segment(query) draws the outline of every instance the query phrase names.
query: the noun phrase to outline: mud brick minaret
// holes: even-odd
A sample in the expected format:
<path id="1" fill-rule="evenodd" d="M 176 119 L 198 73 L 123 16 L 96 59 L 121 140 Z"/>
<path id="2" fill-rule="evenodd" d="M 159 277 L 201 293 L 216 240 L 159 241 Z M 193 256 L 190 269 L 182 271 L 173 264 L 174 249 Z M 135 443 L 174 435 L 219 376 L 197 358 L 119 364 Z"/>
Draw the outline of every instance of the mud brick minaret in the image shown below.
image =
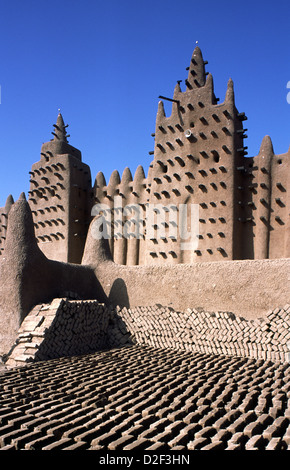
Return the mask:
<path id="1" fill-rule="evenodd" d="M 154 137 L 155 142 L 154 151 L 148 152 L 154 155 L 146 177 L 142 167 L 138 168 L 133 179 L 129 168 L 125 169 L 121 177 L 115 169 L 107 185 L 102 172 L 98 173 L 93 187 L 95 204 L 104 204 L 109 208 L 112 237 L 110 241 L 111 251 L 115 262 L 119 264 L 144 264 L 151 265 L 234 260 L 239 259 L 268 259 L 289 257 L 289 177 L 289 151 L 281 155 L 275 155 L 270 137 L 265 135 L 258 156 L 247 157 L 247 148 L 244 144 L 247 130 L 243 126 L 246 116 L 236 108 L 233 81 L 229 79 L 224 101 L 220 103 L 214 92 L 213 76 L 205 71 L 205 64 L 200 48 L 196 47 L 193 52 L 188 70 L 185 91 L 181 90 L 180 81 L 176 84 L 172 98 L 160 96 L 157 113 Z M 120 209 L 129 204 L 137 204 L 146 219 L 143 234 L 136 240 L 119 236 L 124 226 L 137 221 L 134 215 L 128 213 L 121 220 L 114 206 L 117 197 Z M 184 249 L 184 238 L 178 229 L 174 232 L 173 227 L 180 228 L 181 215 L 180 208 L 186 208 L 183 213 L 186 224 L 185 230 L 189 234 L 194 232 L 190 226 L 192 204 L 198 211 L 197 244 L 191 249 Z M 172 101 L 172 111 L 170 116 L 165 115 L 164 100 Z M 151 206 L 159 218 L 148 220 L 148 210 Z"/>
<path id="2" fill-rule="evenodd" d="M 29 201 L 33 216 L 36 236 L 39 246 L 45 255 L 51 259 L 67 262 L 80 263 L 87 232 L 88 224 L 90 220 L 91 186 L 90 168 L 82 162 L 81 152 L 69 144 L 65 125 L 61 114 L 59 113 L 53 134 L 54 138 L 49 142 L 43 144 L 41 150 L 41 159 L 32 166 L 30 182 Z"/>
<path id="3" fill-rule="evenodd" d="M 182 263 L 198 261 L 210 261 L 239 258 L 239 246 L 236 235 L 239 215 L 238 190 L 240 175 L 239 168 L 245 155 L 243 122 L 245 115 L 237 111 L 234 100 L 233 81 L 229 80 L 224 102 L 219 104 L 214 92 L 212 75 L 205 72 L 205 65 L 200 48 L 195 47 L 188 70 L 188 77 L 185 81 L 186 89 L 183 93 L 178 82 L 174 91 L 171 116 L 165 116 L 163 101 L 159 102 L 156 122 L 154 160 L 152 172 L 153 176 L 150 195 L 150 203 L 169 205 L 173 203 L 178 208 L 180 204 L 195 204 L 199 206 L 199 243 L 195 250 L 181 250 L 179 235 L 170 239 L 164 237 L 163 241 L 154 239 L 148 243 L 147 259 L 149 263 Z"/>

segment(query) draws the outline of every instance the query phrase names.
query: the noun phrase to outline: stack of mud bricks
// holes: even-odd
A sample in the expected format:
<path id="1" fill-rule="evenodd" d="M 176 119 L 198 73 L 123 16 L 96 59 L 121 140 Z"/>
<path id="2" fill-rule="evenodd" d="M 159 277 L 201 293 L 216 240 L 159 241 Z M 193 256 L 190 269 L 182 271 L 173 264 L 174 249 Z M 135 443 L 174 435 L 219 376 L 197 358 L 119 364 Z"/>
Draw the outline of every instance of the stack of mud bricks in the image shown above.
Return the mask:
<path id="1" fill-rule="evenodd" d="M 54 299 L 51 303 L 36 306 L 23 321 L 16 341 L 6 362 L 6 366 L 11 367 L 31 361 L 45 360 L 65 356 L 81 354 L 133 344 L 147 345 L 157 348 L 183 350 L 202 353 L 234 356 L 268 360 L 275 362 L 290 362 L 290 305 L 268 312 L 262 319 L 248 320 L 228 312 L 208 312 L 194 309 L 178 312 L 169 307 L 159 305 L 131 308 L 109 307 L 94 301 L 85 301 L 62 299 Z"/>
<path id="2" fill-rule="evenodd" d="M 184 312 L 176 312 L 172 308 L 156 305 L 151 307 L 137 307 L 133 309 L 117 309 L 117 314 L 124 322 L 137 343 L 163 348 L 172 348 L 205 353 L 242 356 L 257 358 L 281 362 L 289 361 L 290 329 L 290 306 L 286 305 L 282 310 L 278 308 L 267 313 L 262 319 L 248 320 L 227 312 L 213 312 L 199 311 L 195 309 L 188 309 Z"/>
<path id="3" fill-rule="evenodd" d="M 95 301 L 87 301 L 85 302 L 76 300 L 70 301 L 62 299 L 54 299 L 51 304 L 42 304 L 35 307 L 24 320 L 19 330 L 19 335 L 6 363 L 9 367 L 17 365 L 21 365 L 27 362 L 51 359 L 58 357 L 89 353 L 90 352 L 106 348 L 108 343 L 107 338 L 111 314 L 109 309 Z M 124 342 L 124 334 L 118 329 L 118 342 Z"/>

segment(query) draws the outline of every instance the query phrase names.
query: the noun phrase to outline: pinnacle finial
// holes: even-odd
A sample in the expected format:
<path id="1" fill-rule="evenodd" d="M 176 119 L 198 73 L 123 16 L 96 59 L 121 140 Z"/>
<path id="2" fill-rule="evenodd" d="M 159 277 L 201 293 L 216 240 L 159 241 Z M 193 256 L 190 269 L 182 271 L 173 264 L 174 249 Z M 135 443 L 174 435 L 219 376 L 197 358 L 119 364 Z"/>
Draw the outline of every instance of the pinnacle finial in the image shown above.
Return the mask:
<path id="1" fill-rule="evenodd" d="M 189 89 L 204 86 L 205 82 L 206 75 L 205 72 L 205 63 L 203 59 L 202 53 L 198 45 L 198 41 L 196 41 L 196 46 L 193 52 L 189 68 L 188 78 L 187 81 L 187 86 Z"/>
<path id="2" fill-rule="evenodd" d="M 166 117 L 164 106 L 164 104 L 162 100 L 161 99 L 158 103 L 158 107 L 156 120 L 157 119 L 161 119 L 165 117 Z"/>
<path id="3" fill-rule="evenodd" d="M 265 135 L 262 140 L 259 152 L 259 154 L 270 154 L 270 155 L 274 154 L 273 146 L 271 138 L 269 135 Z"/>
<path id="4" fill-rule="evenodd" d="M 230 78 L 228 81 L 227 88 L 226 92 L 225 99 L 226 102 L 230 102 L 234 104 L 235 100 L 234 95 L 234 87 L 233 80 Z"/>
<path id="5" fill-rule="evenodd" d="M 5 206 L 5 210 L 7 214 L 9 212 L 11 208 L 14 203 L 14 200 L 12 195 L 10 194 L 7 198 Z"/>
<path id="6" fill-rule="evenodd" d="M 68 139 L 69 135 L 67 135 L 66 128 L 69 125 L 65 125 L 63 119 L 63 118 L 59 108 L 58 110 L 59 114 L 58 113 L 56 124 L 52 125 L 55 129 L 55 131 L 51 133 L 54 135 L 54 139 L 52 140 L 57 140 L 65 142 L 68 142 L 67 137 Z"/>
<path id="7" fill-rule="evenodd" d="M 181 93 L 180 81 L 179 80 L 175 86 L 174 90 L 173 99 L 177 100 L 178 102 L 178 97 L 179 93 Z"/>

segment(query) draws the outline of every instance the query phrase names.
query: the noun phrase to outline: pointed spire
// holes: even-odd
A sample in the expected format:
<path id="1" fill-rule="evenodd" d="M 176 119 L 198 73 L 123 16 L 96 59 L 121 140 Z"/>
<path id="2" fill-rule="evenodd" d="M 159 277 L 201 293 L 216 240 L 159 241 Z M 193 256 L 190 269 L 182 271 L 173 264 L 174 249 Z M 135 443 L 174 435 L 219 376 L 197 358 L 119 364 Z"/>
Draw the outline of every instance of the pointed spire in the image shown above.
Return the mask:
<path id="1" fill-rule="evenodd" d="M 119 189 L 119 193 L 124 195 L 125 196 L 129 193 L 130 189 L 130 184 L 132 181 L 133 180 L 131 172 L 129 168 L 130 167 L 126 167 L 123 172 Z"/>
<path id="2" fill-rule="evenodd" d="M 110 178 L 108 186 L 115 186 L 119 184 L 120 184 L 120 176 L 118 170 L 114 170 L 111 175 Z"/>
<path id="3" fill-rule="evenodd" d="M 145 186 L 144 182 L 145 178 L 145 173 L 142 165 L 139 165 L 136 170 L 135 175 L 134 173 L 133 188 L 133 194 L 138 197 L 139 196 L 141 195 L 142 188 L 142 184 L 144 188 Z"/>
<path id="4" fill-rule="evenodd" d="M 26 201 L 26 196 L 24 192 L 22 192 L 19 197 L 19 200 L 23 200 Z"/>
<path id="5" fill-rule="evenodd" d="M 121 182 L 122 186 L 123 185 L 129 184 L 132 180 L 132 175 L 130 170 L 129 167 L 126 167 L 123 172 Z"/>
<path id="6" fill-rule="evenodd" d="M 82 157 L 80 150 L 79 150 L 68 143 L 68 139 L 69 135 L 67 134 L 66 129 L 69 126 L 64 124 L 64 120 L 59 110 L 56 124 L 54 124 L 54 130 L 51 134 L 55 137 L 48 142 L 43 143 L 41 150 L 41 157 L 43 161 L 47 161 L 52 158 L 56 155 L 60 155 L 69 154 L 73 156 L 81 161 Z"/>
<path id="7" fill-rule="evenodd" d="M 273 155 L 274 153 L 272 141 L 269 135 L 265 135 L 260 146 L 259 155 Z"/>
<path id="8" fill-rule="evenodd" d="M 94 184 L 93 191 L 95 195 L 95 197 L 100 203 L 103 199 L 104 195 L 104 189 L 103 189 L 106 185 L 106 181 L 103 173 L 100 170 L 97 175 Z"/>
<path id="9" fill-rule="evenodd" d="M 234 87 L 233 80 L 230 78 L 228 81 L 226 94 L 225 97 L 225 101 L 230 104 L 234 104 L 235 100 L 234 95 Z"/>
<path id="10" fill-rule="evenodd" d="M 198 46 L 196 46 L 193 52 L 190 65 L 189 67 L 188 80 L 188 85 L 187 85 L 189 89 L 192 88 L 200 87 L 204 86 L 205 82 L 205 66 L 201 50 Z"/>
<path id="11" fill-rule="evenodd" d="M 104 188 L 102 187 L 106 186 L 106 181 L 104 175 L 100 170 L 97 174 L 95 182 L 95 188 Z"/>
<path id="12" fill-rule="evenodd" d="M 115 195 L 117 186 L 120 184 L 120 176 L 118 170 L 114 170 L 111 175 L 110 178 L 109 183 L 107 187 L 107 195 L 109 198 L 114 196 Z"/>
<path id="13" fill-rule="evenodd" d="M 164 106 L 164 104 L 162 100 L 161 99 L 158 103 L 157 117 L 156 120 L 160 120 L 165 117 L 166 117 Z"/>
<path id="14" fill-rule="evenodd" d="M 205 86 L 212 89 L 213 91 L 214 86 L 213 81 L 213 77 L 211 73 L 208 73 L 206 80 Z"/>
<path id="15" fill-rule="evenodd" d="M 260 149 L 257 158 L 259 163 L 258 164 L 262 169 L 262 167 L 266 168 L 267 172 L 260 175 L 263 179 L 265 181 L 266 179 L 269 180 L 269 176 L 271 173 L 271 164 L 274 154 L 274 152 L 272 142 L 270 136 L 266 135 L 263 139 L 261 143 Z"/>
<path id="16" fill-rule="evenodd" d="M 11 208 L 14 203 L 14 200 L 12 195 L 10 194 L 7 198 L 5 205 L 5 212 L 8 214 Z"/>
<path id="17" fill-rule="evenodd" d="M 142 165 L 139 165 L 136 170 L 135 174 L 134 175 L 134 182 L 141 181 L 145 179 L 145 174 L 144 169 Z"/>
<path id="18" fill-rule="evenodd" d="M 214 92 L 214 88 L 213 77 L 211 73 L 209 73 L 206 79 L 205 87 L 207 90 L 209 94 L 209 97 L 211 104 L 216 104 L 216 98 Z"/>
<path id="19" fill-rule="evenodd" d="M 69 137 L 69 135 L 67 135 L 66 128 L 69 125 L 65 125 L 64 122 L 63 118 L 60 112 L 59 113 L 57 119 L 56 124 L 53 125 L 56 131 L 51 133 L 54 135 L 54 140 L 62 141 L 67 143 L 68 142 L 67 137 Z"/>

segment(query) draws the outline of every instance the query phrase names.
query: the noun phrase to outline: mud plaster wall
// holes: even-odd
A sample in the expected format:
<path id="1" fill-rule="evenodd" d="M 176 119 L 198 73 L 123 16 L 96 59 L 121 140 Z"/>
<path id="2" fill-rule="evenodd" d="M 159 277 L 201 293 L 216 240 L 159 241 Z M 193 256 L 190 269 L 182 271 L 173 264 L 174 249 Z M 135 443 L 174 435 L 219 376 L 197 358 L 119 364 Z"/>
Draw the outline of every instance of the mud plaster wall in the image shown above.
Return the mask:
<path id="1" fill-rule="evenodd" d="M 27 362 L 43 360 L 65 356 L 84 354 L 98 350 L 129 345 L 134 343 L 152 346 L 158 348 L 168 348 L 203 353 L 242 356 L 279 362 L 290 362 L 290 305 L 267 312 L 262 319 L 248 320 L 228 312 L 188 309 L 184 311 L 177 311 L 172 308 L 159 305 L 148 307 L 136 307 L 131 309 L 124 307 L 109 308 L 95 301 L 73 301 L 65 299 L 56 299 L 50 304 L 42 304 L 35 307 L 22 323 L 17 339 L 5 364 L 9 367 L 23 365 Z"/>
<path id="2" fill-rule="evenodd" d="M 289 302 L 290 268 L 290 259 L 279 259 L 275 260 L 247 260 L 223 262 L 195 263 L 191 265 L 159 266 L 122 266 L 108 262 L 100 263 L 95 270 L 96 276 L 111 304 L 129 307 L 134 307 L 139 305 L 148 306 L 156 304 L 168 305 L 177 310 L 184 310 L 189 307 L 199 308 L 210 311 L 228 311 L 240 316 L 253 319 L 264 315 L 268 310 L 283 306 Z"/>

